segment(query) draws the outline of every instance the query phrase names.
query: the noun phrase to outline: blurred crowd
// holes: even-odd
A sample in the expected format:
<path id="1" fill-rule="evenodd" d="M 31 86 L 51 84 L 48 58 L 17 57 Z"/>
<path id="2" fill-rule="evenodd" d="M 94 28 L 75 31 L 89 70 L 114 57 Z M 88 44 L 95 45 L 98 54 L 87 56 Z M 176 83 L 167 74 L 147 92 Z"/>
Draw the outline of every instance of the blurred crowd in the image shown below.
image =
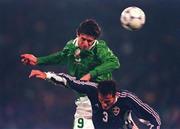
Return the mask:
<path id="1" fill-rule="evenodd" d="M 120 12 L 126 7 L 131 5 L 130 3 L 112 2 L 104 1 L 104 3 L 85 1 L 74 2 L 70 0 L 69 1 L 45 0 L 0 0 L 0 74 L 0 129 L 70 129 L 73 125 L 73 116 L 75 109 L 74 101 L 76 97 L 73 91 L 56 86 L 44 81 L 28 78 L 31 69 L 40 69 L 45 71 L 66 72 L 65 67 L 53 66 L 43 66 L 39 67 L 25 66 L 21 64 L 19 55 L 23 53 L 32 53 L 38 56 L 44 56 L 62 49 L 68 40 L 75 38 L 75 32 L 76 28 L 81 21 L 87 18 L 93 18 L 97 20 L 103 29 L 103 33 L 101 38 L 107 41 L 109 46 L 119 58 L 121 63 L 120 69 L 114 72 L 114 78 L 118 84 L 120 89 L 126 89 L 135 93 L 143 100 L 152 106 L 160 115 L 162 122 L 162 129 L 180 129 L 180 81 L 179 77 L 180 69 L 180 53 L 179 20 L 175 20 L 180 17 L 175 11 L 179 10 L 178 4 L 174 3 L 170 7 L 168 1 L 163 4 L 155 4 L 157 1 L 144 3 L 136 2 L 134 4 L 143 8 L 147 16 L 147 20 L 145 25 L 141 30 L 133 32 L 128 31 L 122 28 L 119 21 Z M 151 6 L 151 10 L 147 9 Z M 171 19 L 174 19 L 173 24 Z"/>

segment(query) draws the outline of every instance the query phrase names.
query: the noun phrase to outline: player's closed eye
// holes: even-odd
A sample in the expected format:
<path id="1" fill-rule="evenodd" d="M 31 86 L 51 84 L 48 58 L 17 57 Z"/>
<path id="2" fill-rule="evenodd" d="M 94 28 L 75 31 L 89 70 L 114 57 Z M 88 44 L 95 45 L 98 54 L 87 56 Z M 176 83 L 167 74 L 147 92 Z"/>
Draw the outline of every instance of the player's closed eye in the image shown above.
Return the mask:
<path id="1" fill-rule="evenodd" d="M 93 40 L 87 39 L 82 37 L 82 39 L 81 37 L 82 41 L 87 41 L 89 43 L 93 42 Z"/>

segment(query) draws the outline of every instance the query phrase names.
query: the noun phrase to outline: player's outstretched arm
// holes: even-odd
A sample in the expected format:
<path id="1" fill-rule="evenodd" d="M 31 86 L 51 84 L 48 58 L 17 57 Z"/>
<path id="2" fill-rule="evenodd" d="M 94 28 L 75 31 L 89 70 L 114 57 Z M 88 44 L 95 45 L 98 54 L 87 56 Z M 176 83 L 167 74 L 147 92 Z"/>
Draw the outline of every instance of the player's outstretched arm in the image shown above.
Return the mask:
<path id="1" fill-rule="evenodd" d="M 96 91 L 97 84 L 92 82 L 86 82 L 78 80 L 76 80 L 76 78 L 69 75 L 68 74 L 60 73 L 59 74 L 51 72 L 45 72 L 38 70 L 32 70 L 29 76 L 29 78 L 34 77 L 45 80 L 49 80 L 50 81 L 54 84 L 59 84 L 65 86 L 63 87 L 68 87 L 73 89 L 74 90 L 78 92 L 88 94 L 86 95 L 91 94 L 96 92 L 93 91 Z"/>
<path id="2" fill-rule="evenodd" d="M 37 57 L 32 54 L 21 54 L 20 57 L 21 57 L 21 61 L 23 64 L 30 65 L 36 65 L 37 63 Z"/>
<path id="3" fill-rule="evenodd" d="M 56 85 L 59 84 L 60 84 L 65 87 L 67 86 L 67 80 L 63 77 L 55 73 L 51 72 L 44 72 L 40 70 L 32 70 L 29 76 L 29 78 L 35 77 L 40 79 L 47 80 L 51 82 Z"/>

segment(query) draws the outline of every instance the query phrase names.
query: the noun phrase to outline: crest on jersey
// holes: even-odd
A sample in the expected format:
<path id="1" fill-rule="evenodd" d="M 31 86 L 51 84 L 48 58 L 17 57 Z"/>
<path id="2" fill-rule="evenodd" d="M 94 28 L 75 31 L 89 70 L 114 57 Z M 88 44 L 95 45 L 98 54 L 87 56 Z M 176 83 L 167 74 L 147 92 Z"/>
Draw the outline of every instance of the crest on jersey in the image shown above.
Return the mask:
<path id="1" fill-rule="evenodd" d="M 116 106 L 112 109 L 113 111 L 113 113 L 116 117 L 120 112 L 120 108 Z"/>
<path id="2" fill-rule="evenodd" d="M 79 58 L 80 56 L 81 51 L 78 47 L 75 51 L 74 56 Z"/>
<path id="3" fill-rule="evenodd" d="M 75 60 L 77 62 L 81 62 L 81 60 L 80 56 L 81 50 L 78 48 L 77 48 L 74 54 Z"/>

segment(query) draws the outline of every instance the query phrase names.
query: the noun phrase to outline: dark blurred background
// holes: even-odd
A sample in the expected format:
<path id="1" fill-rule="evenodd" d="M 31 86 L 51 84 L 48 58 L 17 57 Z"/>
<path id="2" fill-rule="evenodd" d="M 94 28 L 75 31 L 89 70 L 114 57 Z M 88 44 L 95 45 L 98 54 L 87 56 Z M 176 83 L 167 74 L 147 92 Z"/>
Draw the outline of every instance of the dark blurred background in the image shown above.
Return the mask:
<path id="1" fill-rule="evenodd" d="M 180 0 L 120 0 L 116 1 L 110 0 L 36 0 L 0 0 L 0 89 L 0 129 L 71 129 L 73 122 L 73 116 L 75 109 L 74 101 L 76 97 L 73 91 L 55 86 L 47 82 L 36 79 L 29 79 L 28 76 L 31 69 L 40 69 L 45 71 L 66 72 L 65 67 L 58 66 L 43 66 L 39 67 L 25 66 L 20 62 L 20 54 L 25 53 L 31 53 L 37 56 L 44 56 L 62 49 L 68 40 L 75 38 L 75 30 L 81 21 L 87 18 L 95 18 L 102 28 L 103 32 L 101 38 L 107 41 L 109 46 L 119 58 L 122 66 L 114 72 L 114 78 L 119 84 L 119 89 L 127 89 L 137 94 L 141 99 L 149 104 L 158 111 L 162 120 L 162 129 L 180 129 Z M 145 25 L 141 30 L 132 32 L 126 30 L 121 27 L 119 19 L 122 10 L 129 6 L 137 6 L 144 10 L 147 19 Z"/>

